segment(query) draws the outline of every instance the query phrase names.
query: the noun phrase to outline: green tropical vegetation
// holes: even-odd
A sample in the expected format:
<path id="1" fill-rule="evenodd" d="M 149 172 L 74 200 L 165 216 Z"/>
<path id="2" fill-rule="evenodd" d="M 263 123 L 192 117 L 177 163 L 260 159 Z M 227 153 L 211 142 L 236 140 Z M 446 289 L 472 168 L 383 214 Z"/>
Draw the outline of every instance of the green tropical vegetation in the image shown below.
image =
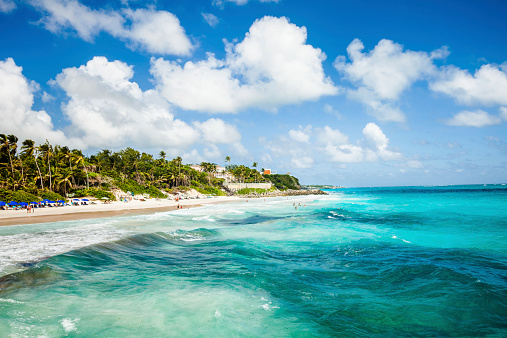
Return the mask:
<path id="1" fill-rule="evenodd" d="M 301 186 L 300 187 L 299 181 L 297 178 L 288 174 L 273 174 L 269 175 L 263 175 L 265 179 L 269 180 L 275 187 L 276 189 L 281 190 L 285 190 L 290 189 L 295 190 L 299 190 Z"/>
<path id="2" fill-rule="evenodd" d="M 52 145 L 48 141 L 38 145 L 32 140 L 28 139 L 21 142 L 15 135 L 0 134 L 0 200 L 7 201 L 12 200 L 30 202 L 46 198 L 52 200 L 74 197 L 92 196 L 99 199 L 104 198 L 114 199 L 112 189 L 118 189 L 135 194 L 148 194 L 152 197 L 163 198 L 168 194 L 193 188 L 203 194 L 220 195 L 226 194 L 223 186 L 225 179 L 217 177 L 217 163 L 201 162 L 199 171 L 182 162 L 181 156 L 168 161 L 166 152 L 161 151 L 156 159 L 153 155 L 130 148 L 114 151 L 104 149 L 89 157 L 84 155 L 81 150 L 58 145 Z M 229 176 L 234 182 L 248 183 L 271 182 L 280 190 L 299 189 L 299 183 L 296 177 L 288 175 L 263 175 L 256 169 L 258 164 L 254 162 L 251 168 L 244 165 L 231 164 L 231 158 L 227 155 L 224 165 Z"/>

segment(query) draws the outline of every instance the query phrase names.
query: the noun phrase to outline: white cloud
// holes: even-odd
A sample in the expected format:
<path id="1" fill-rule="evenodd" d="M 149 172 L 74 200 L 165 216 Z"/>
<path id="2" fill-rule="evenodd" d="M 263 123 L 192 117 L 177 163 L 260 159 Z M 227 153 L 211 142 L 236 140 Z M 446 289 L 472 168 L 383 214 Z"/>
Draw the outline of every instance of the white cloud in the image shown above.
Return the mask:
<path id="1" fill-rule="evenodd" d="M 321 149 L 326 155 L 329 162 L 342 162 L 346 163 L 353 162 L 361 162 L 364 157 L 362 148 L 358 145 L 349 144 L 349 137 L 341 132 L 341 131 L 333 129 L 326 125 L 323 129 L 316 128 L 318 144 L 321 144 Z"/>
<path id="2" fill-rule="evenodd" d="M 75 31 L 79 37 L 88 42 L 92 42 L 95 36 L 102 32 L 106 32 L 116 38 L 126 41 L 130 47 L 141 49 L 152 53 L 178 55 L 189 55 L 193 47 L 178 19 L 174 14 L 164 11 L 157 11 L 153 9 L 138 9 L 133 11 L 129 9 L 121 11 L 105 10 L 93 10 L 75 0 L 34 0 L 34 6 L 45 14 L 41 21 L 45 28 L 54 33 L 59 33 L 67 31 Z"/>
<path id="3" fill-rule="evenodd" d="M 131 41 L 134 45 L 138 45 L 149 52 L 153 53 L 177 55 L 189 55 L 193 48 L 192 44 L 186 34 L 184 29 L 180 24 L 179 19 L 172 13 L 165 11 L 159 11 L 143 9 L 138 9 L 134 11 L 126 11 L 127 15 L 132 21 L 131 27 L 121 34 Z"/>
<path id="4" fill-rule="evenodd" d="M 380 128 L 374 123 L 368 123 L 363 130 L 364 139 L 351 143 L 348 136 L 343 133 L 339 130 L 326 126 L 324 128 L 308 126 L 304 128 L 300 126 L 298 130 L 289 130 L 288 136 L 279 136 L 270 142 L 263 138 L 259 141 L 270 151 L 270 154 L 278 159 L 289 158 L 289 164 L 294 167 L 303 168 L 307 168 L 313 166 L 314 158 L 321 158 L 320 161 L 329 162 L 350 163 L 368 161 L 389 161 L 402 159 L 402 154 L 389 148 L 389 140 Z M 310 142 L 311 139 L 316 141 L 314 143 Z M 299 131 L 304 131 L 305 136 Z M 295 143 L 296 140 L 303 141 Z"/>
<path id="5" fill-rule="evenodd" d="M 505 121 L 507 121 L 507 107 L 500 107 L 500 117 Z"/>
<path id="6" fill-rule="evenodd" d="M 65 69 L 51 82 L 60 86 L 69 97 L 69 101 L 62 105 L 62 110 L 70 124 L 61 130 L 55 129 L 50 116 L 44 111 L 33 111 L 34 93 L 39 86 L 22 76 L 22 69 L 10 58 L 0 62 L 0 117 L 2 121 L 0 133 L 13 134 L 21 139 L 30 138 L 39 143 L 48 139 L 51 143 L 86 149 L 90 147 L 104 148 L 116 148 L 134 145 L 143 148 L 161 147 L 171 153 L 179 152 L 197 144 L 204 144 L 204 154 L 220 154 L 218 146 L 226 144 L 235 155 L 246 156 L 248 152 L 241 143 L 241 135 L 235 126 L 215 118 L 187 123 L 174 117 L 167 102 L 154 90 L 141 91 L 137 83 L 130 81 L 134 74 L 132 67 L 120 61 L 109 61 L 104 57 L 95 57 L 85 65 Z"/>
<path id="7" fill-rule="evenodd" d="M 7 13 L 8 13 L 12 11 L 16 8 L 16 5 L 14 1 L 10 0 L 0 0 L 0 12 Z"/>
<path id="8" fill-rule="evenodd" d="M 422 79 L 436 71 L 433 60 L 447 56 L 448 52 L 446 48 L 439 49 L 429 54 L 425 52 L 404 51 L 403 46 L 386 39 L 381 40 L 370 53 L 363 53 L 364 45 L 359 39 L 355 39 L 347 48 L 349 63 L 344 56 L 338 56 L 334 63 L 335 68 L 357 87 L 357 90 L 349 90 L 349 97 L 364 103 L 369 107 L 372 115 L 383 121 L 390 121 L 403 122 L 405 118 L 403 113 L 398 108 L 393 106 L 394 102 L 399 99 L 401 94 L 415 82 Z"/>
<path id="9" fill-rule="evenodd" d="M 366 158 L 369 160 L 375 161 L 379 157 L 384 160 L 395 160 L 401 158 L 401 154 L 388 149 L 389 140 L 380 128 L 379 126 L 374 123 L 368 123 L 363 130 L 363 134 L 365 138 Z"/>
<path id="10" fill-rule="evenodd" d="M 211 13 L 201 13 L 201 14 L 208 25 L 209 25 L 214 28 L 219 22 L 219 21 L 218 17 Z"/>
<path id="11" fill-rule="evenodd" d="M 337 91 L 330 79 L 324 75 L 322 64 L 326 57 L 321 50 L 306 44 L 307 33 L 305 27 L 299 27 L 291 23 L 285 18 L 276 18 L 267 16 L 254 22 L 243 41 L 238 43 L 228 43 L 226 47 L 227 54 L 225 60 L 218 60 L 210 53 L 205 61 L 187 62 L 182 66 L 176 62 L 167 61 L 161 58 L 152 60 L 151 71 L 158 83 L 158 89 L 167 100 L 185 109 L 214 113 L 234 113 L 250 107 L 257 107 L 265 109 L 274 109 L 282 105 L 317 99 L 324 95 L 335 95 Z"/>
<path id="12" fill-rule="evenodd" d="M 70 101 L 61 108 L 72 124 L 72 132 L 82 140 L 85 145 L 95 147 L 118 147 L 131 143 L 141 146 L 154 146 L 185 147 L 197 142 L 199 135 L 198 131 L 182 121 L 175 119 L 166 102 L 159 97 L 155 91 L 151 90 L 143 92 L 135 82 L 129 82 L 134 73 L 131 66 L 119 61 L 110 62 L 104 57 L 95 57 L 85 65 L 75 68 L 64 69 L 56 78 L 56 82 L 66 93 L 70 97 Z"/>
<path id="13" fill-rule="evenodd" d="M 448 125 L 455 126 L 481 127 L 497 124 L 501 123 L 501 119 L 499 117 L 493 116 L 482 110 L 472 111 L 467 111 L 465 110 L 455 115 L 450 119 L 447 122 Z"/>
<path id="14" fill-rule="evenodd" d="M 463 70 L 453 66 L 449 66 L 443 69 L 440 75 L 440 78 L 430 84 L 430 89 L 434 91 L 443 93 L 452 97 L 459 103 L 469 105 L 507 105 L 507 65 L 498 66 L 496 65 L 488 64 L 483 66 L 472 75 L 467 70 Z"/>
<path id="15" fill-rule="evenodd" d="M 313 158 L 312 158 L 308 156 L 303 156 L 301 157 L 296 157 L 291 159 L 291 163 L 294 168 L 310 168 L 312 167 L 314 162 Z"/>
<path id="16" fill-rule="evenodd" d="M 218 144 L 231 144 L 241 141 L 241 135 L 234 126 L 227 124 L 222 120 L 214 118 L 212 118 L 204 122 L 194 122 L 195 127 L 202 132 L 204 140 L 211 143 Z"/>
<path id="17" fill-rule="evenodd" d="M 47 103 L 55 99 L 53 96 L 44 91 L 42 95 L 42 101 L 45 103 Z"/>
<path id="18" fill-rule="evenodd" d="M 47 139 L 54 143 L 66 144 L 76 146 L 79 144 L 74 140 L 68 140 L 61 131 L 54 130 L 51 117 L 44 111 L 33 111 L 32 106 L 34 102 L 34 97 L 33 92 L 38 86 L 31 83 L 23 76 L 21 67 L 17 66 L 12 58 L 9 58 L 4 61 L 0 61 L 0 111 L 1 129 L 0 133 L 12 134 L 16 135 L 19 139 L 32 139 L 38 143 L 42 143 Z"/>
<path id="19" fill-rule="evenodd" d="M 47 14 L 40 20 L 46 29 L 54 33 L 58 33 L 70 29 L 75 30 L 79 37 L 86 41 L 92 42 L 94 37 L 103 30 L 115 36 L 119 35 L 123 30 L 124 18 L 118 13 L 113 11 L 93 10 L 83 5 L 79 2 L 75 0 L 35 0 L 33 3 L 35 7 Z"/>
<path id="20" fill-rule="evenodd" d="M 308 143 L 310 139 L 311 127 L 312 126 L 308 126 L 304 129 L 300 126 L 299 130 L 290 130 L 289 133 L 289 137 L 293 140 L 297 142 Z"/>
<path id="21" fill-rule="evenodd" d="M 335 145 L 329 144 L 325 146 L 325 151 L 329 157 L 328 160 L 332 162 L 342 162 L 346 163 L 357 162 L 362 162 L 364 157 L 363 150 L 360 146 L 349 144 L 339 145 Z"/>
<path id="22" fill-rule="evenodd" d="M 351 144 L 347 135 L 338 130 L 335 130 L 327 126 L 320 130 L 316 129 L 318 135 L 318 140 L 323 147 L 324 151 L 328 155 L 331 162 L 350 162 L 375 161 L 379 159 L 386 161 L 401 159 L 402 155 L 389 149 L 388 145 L 389 141 L 381 129 L 374 123 L 368 123 L 363 130 L 364 141 L 359 141 L 355 144 Z"/>
<path id="23" fill-rule="evenodd" d="M 344 134 L 340 131 L 338 130 L 334 130 L 328 126 L 325 126 L 324 128 L 318 131 L 317 136 L 318 141 L 322 144 L 340 145 L 344 145 L 348 143 L 348 136 Z"/>

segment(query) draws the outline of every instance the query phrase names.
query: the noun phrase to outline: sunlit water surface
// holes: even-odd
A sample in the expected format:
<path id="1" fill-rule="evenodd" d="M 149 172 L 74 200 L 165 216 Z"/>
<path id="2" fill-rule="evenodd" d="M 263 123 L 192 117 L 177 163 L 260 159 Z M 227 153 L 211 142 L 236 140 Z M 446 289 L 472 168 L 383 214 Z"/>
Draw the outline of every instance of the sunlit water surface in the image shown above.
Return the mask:
<path id="1" fill-rule="evenodd" d="M 507 337 L 507 187 L 502 185 L 476 186 L 341 189 L 328 191 L 330 195 L 250 200 L 246 202 L 216 205 L 157 214 L 6 227 L 0 227 L 0 303 L 0 336 L 12 337 L 63 336 L 103 337 L 220 336 L 402 336 Z"/>

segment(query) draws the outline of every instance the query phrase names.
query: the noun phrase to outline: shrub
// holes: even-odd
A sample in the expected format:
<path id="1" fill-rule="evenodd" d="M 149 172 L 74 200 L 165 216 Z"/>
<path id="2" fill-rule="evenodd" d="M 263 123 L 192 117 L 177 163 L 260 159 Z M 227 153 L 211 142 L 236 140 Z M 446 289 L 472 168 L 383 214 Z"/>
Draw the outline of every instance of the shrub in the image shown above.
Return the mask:
<path id="1" fill-rule="evenodd" d="M 253 193 L 259 194 L 263 194 L 273 190 L 274 189 L 270 189 L 252 188 L 244 188 L 237 191 L 236 192 L 237 195 L 242 195 L 255 194 Z"/>
<path id="2" fill-rule="evenodd" d="M 33 194 L 23 191 L 13 191 L 5 189 L 0 189 L 0 200 L 5 202 L 7 203 L 11 201 L 20 202 L 26 202 L 28 203 L 34 201 L 39 201 L 40 199 L 39 197 Z"/>
<path id="3" fill-rule="evenodd" d="M 290 175 L 284 174 L 286 175 L 275 174 L 271 174 L 273 175 L 264 175 L 264 178 L 268 179 L 271 183 L 272 182 L 275 187 L 280 190 L 285 190 L 290 189 L 299 190 L 300 186 L 299 182 L 297 178 Z"/>
<path id="4" fill-rule="evenodd" d="M 94 188 L 90 188 L 88 189 L 83 189 L 75 191 L 74 194 L 75 197 L 79 197 L 92 196 L 98 199 L 105 197 L 109 198 L 111 200 L 116 200 L 115 196 L 111 193 L 111 192 L 100 189 Z"/>
<path id="5" fill-rule="evenodd" d="M 165 196 L 159 189 L 154 186 L 144 186 L 133 180 L 126 180 L 122 181 L 116 180 L 113 184 L 120 189 L 126 192 L 131 192 L 137 195 L 148 194 L 152 197 L 159 198 L 164 198 Z"/>
<path id="6" fill-rule="evenodd" d="M 215 187 L 206 185 L 202 185 L 200 186 L 194 186 L 190 187 L 198 191 L 199 193 L 207 195 L 211 195 L 222 196 L 227 195 L 223 191 Z"/>
<path id="7" fill-rule="evenodd" d="M 61 200 L 65 200 L 65 198 L 59 194 L 48 190 L 39 190 L 38 192 L 38 196 L 39 196 L 43 199 L 48 199 L 54 201 Z"/>

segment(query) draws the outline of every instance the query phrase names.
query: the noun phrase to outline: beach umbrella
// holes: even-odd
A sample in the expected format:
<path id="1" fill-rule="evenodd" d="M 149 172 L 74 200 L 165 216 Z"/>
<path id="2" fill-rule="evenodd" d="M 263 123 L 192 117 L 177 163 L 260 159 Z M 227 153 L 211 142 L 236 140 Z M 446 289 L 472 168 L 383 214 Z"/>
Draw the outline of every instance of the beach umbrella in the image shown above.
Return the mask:
<path id="1" fill-rule="evenodd" d="M 7 204 L 5 202 L 1 201 L 0 202 L 0 206 L 4 206 Z"/>
<path id="2" fill-rule="evenodd" d="M 53 204 L 57 203 L 54 201 L 48 201 L 48 203 Z"/>
<path id="3" fill-rule="evenodd" d="M 81 201 L 78 199 L 74 199 L 71 201 Z"/>
<path id="4" fill-rule="evenodd" d="M 63 200 L 58 200 L 57 203 L 65 203 L 65 201 Z"/>
<path id="5" fill-rule="evenodd" d="M 88 202 L 90 200 L 86 199 L 82 199 L 81 201 L 85 201 Z"/>
<path id="6" fill-rule="evenodd" d="M 12 201 L 7 204 L 10 206 L 14 206 L 18 205 L 18 203 L 14 201 Z"/>
<path id="7" fill-rule="evenodd" d="M 35 204 L 36 205 L 40 203 L 38 202 L 30 202 L 30 204 Z"/>
<path id="8" fill-rule="evenodd" d="M 20 202 L 19 205 L 24 206 L 28 206 L 28 203 L 24 202 Z"/>
<path id="9" fill-rule="evenodd" d="M 103 200 L 109 200 L 109 198 L 105 197 L 100 198 Z"/>

